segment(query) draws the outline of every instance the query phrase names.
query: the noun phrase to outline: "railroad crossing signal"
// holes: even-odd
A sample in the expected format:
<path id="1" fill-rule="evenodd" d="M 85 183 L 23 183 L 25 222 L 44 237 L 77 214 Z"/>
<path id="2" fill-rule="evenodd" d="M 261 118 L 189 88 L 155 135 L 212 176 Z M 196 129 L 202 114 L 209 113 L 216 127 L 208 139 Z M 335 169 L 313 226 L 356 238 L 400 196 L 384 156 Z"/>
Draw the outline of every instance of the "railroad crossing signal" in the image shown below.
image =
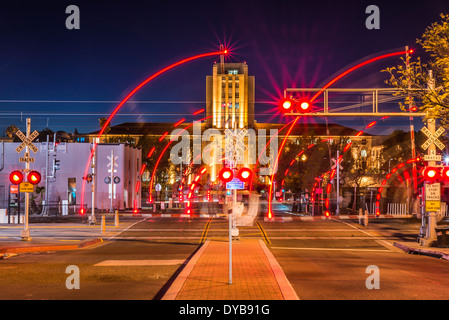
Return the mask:
<path id="1" fill-rule="evenodd" d="M 32 142 L 39 134 L 36 130 L 32 133 L 30 135 L 28 139 L 20 130 L 17 130 L 16 134 L 22 141 L 22 143 L 16 148 L 16 152 L 19 153 L 26 147 L 28 146 L 34 153 L 37 153 L 38 149 Z M 23 162 L 28 162 L 26 161 L 20 161 Z"/>
<path id="2" fill-rule="evenodd" d="M 433 144 L 441 150 L 445 149 L 445 145 L 437 138 L 440 136 L 444 133 L 445 129 L 441 126 L 433 135 L 427 127 L 423 127 L 421 130 L 428 138 L 428 140 L 423 144 L 420 146 L 425 150 L 426 150 Z"/>

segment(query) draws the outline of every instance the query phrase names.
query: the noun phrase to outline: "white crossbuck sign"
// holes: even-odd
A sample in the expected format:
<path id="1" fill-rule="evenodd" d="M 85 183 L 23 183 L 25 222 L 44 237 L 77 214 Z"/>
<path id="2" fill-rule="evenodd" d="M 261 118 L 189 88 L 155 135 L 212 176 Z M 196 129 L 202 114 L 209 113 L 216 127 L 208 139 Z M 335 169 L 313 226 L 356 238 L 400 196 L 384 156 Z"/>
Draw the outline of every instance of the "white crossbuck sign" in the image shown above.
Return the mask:
<path id="1" fill-rule="evenodd" d="M 225 129 L 225 152 L 226 162 L 230 164 L 230 160 L 234 158 L 237 163 L 243 163 L 244 159 L 243 154 L 247 149 L 244 142 L 244 138 L 247 134 L 247 129 L 235 130 Z"/>
<path id="2" fill-rule="evenodd" d="M 441 126 L 433 135 L 427 127 L 423 127 L 421 131 L 428 137 L 428 140 L 423 144 L 420 146 L 425 150 L 426 150 L 433 144 L 441 150 L 445 149 L 445 145 L 437 138 L 440 136 L 444 133 L 445 129 Z"/>

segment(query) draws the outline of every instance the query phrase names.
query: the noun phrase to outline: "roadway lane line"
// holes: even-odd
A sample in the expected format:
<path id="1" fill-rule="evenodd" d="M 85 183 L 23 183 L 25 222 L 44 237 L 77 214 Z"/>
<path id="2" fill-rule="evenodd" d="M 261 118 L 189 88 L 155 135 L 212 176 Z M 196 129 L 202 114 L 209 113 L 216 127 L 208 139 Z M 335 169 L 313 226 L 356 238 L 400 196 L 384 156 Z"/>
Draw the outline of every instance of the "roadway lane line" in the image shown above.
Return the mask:
<path id="1" fill-rule="evenodd" d="M 257 219 L 254 219 L 254 220 L 256 223 L 259 229 L 263 236 L 264 240 L 267 245 L 270 245 L 271 243 L 271 242 L 268 237 L 265 231 L 262 226 Z"/>
<path id="2" fill-rule="evenodd" d="M 201 237 L 200 244 L 203 244 L 205 242 L 206 238 L 210 225 L 212 221 L 212 218 L 210 218 L 207 222 L 204 229 L 202 234 Z"/>

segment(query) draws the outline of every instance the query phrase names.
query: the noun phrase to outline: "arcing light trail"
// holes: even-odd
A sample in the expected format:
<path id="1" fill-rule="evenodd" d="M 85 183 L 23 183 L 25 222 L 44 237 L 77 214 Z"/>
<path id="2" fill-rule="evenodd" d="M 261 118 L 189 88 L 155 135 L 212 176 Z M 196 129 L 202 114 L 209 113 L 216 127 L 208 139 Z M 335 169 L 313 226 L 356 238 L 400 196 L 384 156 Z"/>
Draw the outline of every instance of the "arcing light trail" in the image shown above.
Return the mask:
<path id="1" fill-rule="evenodd" d="M 125 103 L 137 92 L 148 83 L 152 80 L 156 78 L 166 72 L 176 67 L 191 61 L 206 57 L 221 55 L 225 55 L 229 54 L 228 49 L 222 49 L 224 50 L 211 52 L 195 55 L 181 60 L 170 65 L 158 71 L 152 75 L 142 82 L 129 93 L 116 107 L 107 119 L 104 124 L 98 135 L 97 140 L 99 140 L 112 119 Z M 87 176 L 87 175 L 93 155 L 95 152 L 97 145 L 97 141 L 94 141 L 92 149 L 85 167 L 83 177 Z M 84 197 L 86 182 L 83 178 L 81 194 L 81 214 L 84 214 Z"/>
<path id="2" fill-rule="evenodd" d="M 354 71 L 364 66 L 379 60 L 395 56 L 411 53 L 414 51 L 411 49 L 382 55 L 374 58 L 369 59 L 350 68 L 339 75 L 333 79 L 329 82 L 309 100 L 309 104 L 312 104 L 319 95 L 325 90 L 333 84 L 345 76 Z M 285 135 L 280 148 L 277 155 L 273 168 L 277 167 L 279 159 L 286 141 L 288 138 L 290 133 L 300 116 L 297 116 L 291 125 L 286 135 Z M 270 186 L 268 196 L 268 218 L 271 219 L 273 215 L 272 210 L 272 192 L 274 177 L 275 172 L 273 172 L 270 179 Z"/>

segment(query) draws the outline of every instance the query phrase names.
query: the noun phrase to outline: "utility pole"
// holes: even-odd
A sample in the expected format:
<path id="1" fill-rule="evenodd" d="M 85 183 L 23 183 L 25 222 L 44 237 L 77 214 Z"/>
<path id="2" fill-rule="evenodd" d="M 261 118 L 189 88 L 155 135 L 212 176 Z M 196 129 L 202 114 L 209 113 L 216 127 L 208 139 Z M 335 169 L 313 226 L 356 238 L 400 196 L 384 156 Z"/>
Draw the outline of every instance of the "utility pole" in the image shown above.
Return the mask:
<path id="1" fill-rule="evenodd" d="M 412 111 L 412 107 L 410 89 L 411 89 L 410 68 L 410 64 L 409 47 L 407 46 L 405 47 L 406 51 L 406 65 L 407 73 L 408 91 L 409 113 L 413 112 Z M 414 117 L 410 116 L 410 130 L 411 146 L 412 158 L 415 159 L 416 157 L 415 136 L 414 133 L 414 127 L 413 118 Z M 413 162 L 412 165 L 413 187 L 413 194 L 417 194 L 417 177 L 416 162 Z M 411 204 L 409 207 L 412 208 Z"/>

